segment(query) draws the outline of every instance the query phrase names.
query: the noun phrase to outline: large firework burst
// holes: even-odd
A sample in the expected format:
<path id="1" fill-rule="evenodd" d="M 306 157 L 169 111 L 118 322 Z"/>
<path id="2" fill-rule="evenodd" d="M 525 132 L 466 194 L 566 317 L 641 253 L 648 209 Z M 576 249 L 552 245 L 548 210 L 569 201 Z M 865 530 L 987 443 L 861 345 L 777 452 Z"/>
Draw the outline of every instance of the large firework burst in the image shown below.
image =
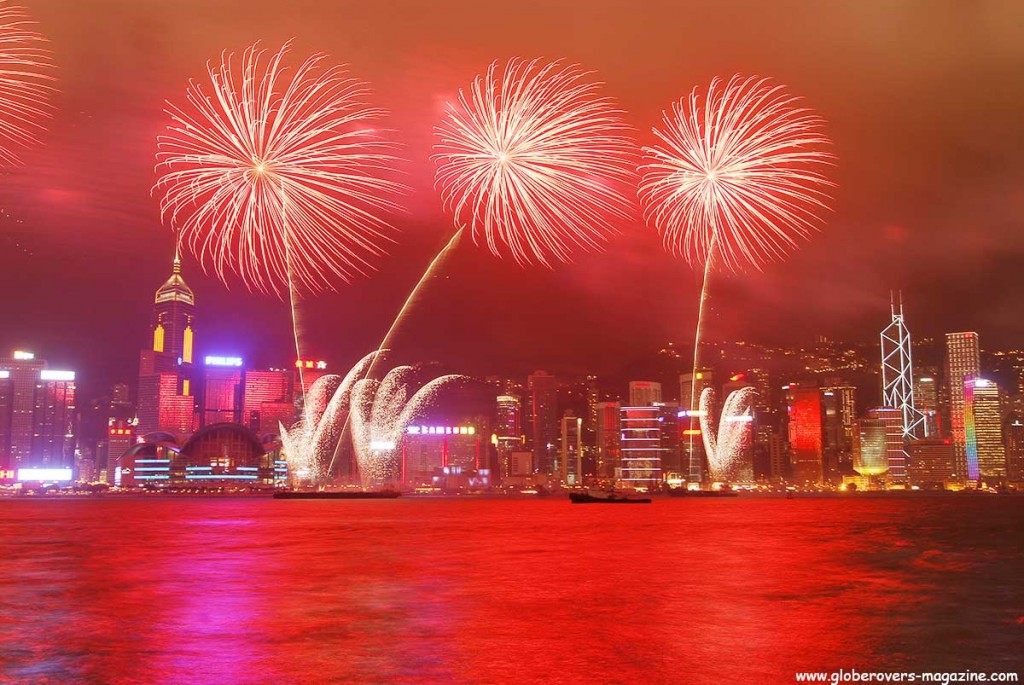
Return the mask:
<path id="1" fill-rule="evenodd" d="M 436 130 L 436 182 L 444 204 L 460 229 L 468 226 L 475 242 L 482 240 L 496 256 L 510 255 L 520 264 L 539 263 L 549 267 L 553 261 L 567 261 L 575 249 L 598 249 L 614 230 L 614 221 L 630 215 L 630 203 L 621 187 L 633 177 L 634 146 L 620 112 L 609 98 L 600 96 L 598 87 L 579 66 L 512 59 L 502 68 L 494 62 L 483 76 L 477 76 L 467 94 L 461 91 L 457 103 L 449 103 L 445 117 Z"/>
<path id="2" fill-rule="evenodd" d="M 33 24 L 22 7 L 0 0 L 0 167 L 17 166 L 21 161 L 18 152 L 39 142 L 37 137 L 44 129 L 43 122 L 52 115 L 53 65 L 45 39 L 31 28 Z"/>
<path id="3" fill-rule="evenodd" d="M 289 47 L 270 54 L 255 45 L 245 50 L 239 64 L 226 52 L 218 65 L 208 64 L 209 83 L 191 82 L 186 95 L 188 106 L 167 105 L 171 123 L 158 141 L 158 180 L 155 188 L 161 195 L 161 215 L 180 233 L 180 241 L 227 283 L 227 271 L 234 271 L 250 289 L 281 294 L 285 285 L 291 292 L 318 293 L 366 272 L 392 229 L 383 216 L 396 208 L 391 198 L 401 186 L 388 179 L 394 162 L 393 146 L 381 138 L 376 126 L 383 112 L 367 104 L 367 87 L 337 66 L 325 66 L 323 53 L 308 57 L 291 75 L 282 63 Z"/>
<path id="4" fill-rule="evenodd" d="M 828 208 L 830 183 L 823 172 L 833 160 L 821 118 L 797 104 L 799 99 L 766 79 L 733 77 L 726 83 L 714 78 L 704 98 L 696 88 L 664 115 L 663 128 L 653 130 L 661 144 L 644 148 L 645 160 L 641 168 L 640 196 L 647 221 L 661 232 L 667 248 L 696 265 L 716 262 L 728 270 L 738 271 L 780 259 L 797 247 L 820 223 L 820 213 Z"/>

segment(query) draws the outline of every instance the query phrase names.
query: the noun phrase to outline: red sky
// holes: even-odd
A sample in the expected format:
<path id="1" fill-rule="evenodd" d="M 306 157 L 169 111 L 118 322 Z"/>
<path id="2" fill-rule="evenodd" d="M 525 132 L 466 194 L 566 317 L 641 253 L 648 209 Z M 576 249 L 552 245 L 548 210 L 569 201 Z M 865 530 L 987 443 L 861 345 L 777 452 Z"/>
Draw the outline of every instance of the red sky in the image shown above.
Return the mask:
<path id="1" fill-rule="evenodd" d="M 163 100 L 181 100 L 188 79 L 202 77 L 205 61 L 260 40 L 272 48 L 293 37 L 296 56 L 323 50 L 371 84 L 405 148 L 412 191 L 400 243 L 372 277 L 305 307 L 309 351 L 344 366 L 375 346 L 407 293 L 450 229 L 431 186 L 430 133 L 444 102 L 492 60 L 511 56 L 565 58 L 593 70 L 629 113 L 643 143 L 664 109 L 695 85 L 736 72 L 772 76 L 826 117 L 838 157 L 836 209 L 823 232 L 790 260 L 761 274 L 719 279 L 712 285 L 717 313 L 710 335 L 766 341 L 808 341 L 813 335 L 870 340 L 887 319 L 888 289 L 902 286 L 911 328 L 919 336 L 974 328 L 990 347 L 1024 340 L 1020 267 L 1024 253 L 1024 118 L 1024 3 L 947 1 L 719 2 L 642 1 L 388 2 L 213 0 L 22 0 L 51 41 L 60 77 L 59 112 L 41 148 L 26 156 L 26 168 L 0 176 L 0 267 L 6 292 L 0 303 L 0 349 L 23 345 L 103 378 L 132 378 L 136 351 L 145 338 L 150 294 L 167 275 L 173 243 L 150 196 L 156 135 L 165 123 Z M 698 277 L 683 263 L 665 255 L 656 236 L 638 224 L 600 255 L 581 255 L 576 264 L 550 272 L 502 263 L 466 240 L 395 342 L 409 358 L 435 359 L 480 368 L 499 358 L 517 366 L 586 367 L 602 372 L 673 339 L 682 344 L 692 336 Z M 239 352 L 259 363 L 283 363 L 289 356 L 288 307 L 275 300 L 224 288 L 186 260 L 185 270 L 201 306 L 200 346 L 211 352 Z"/>

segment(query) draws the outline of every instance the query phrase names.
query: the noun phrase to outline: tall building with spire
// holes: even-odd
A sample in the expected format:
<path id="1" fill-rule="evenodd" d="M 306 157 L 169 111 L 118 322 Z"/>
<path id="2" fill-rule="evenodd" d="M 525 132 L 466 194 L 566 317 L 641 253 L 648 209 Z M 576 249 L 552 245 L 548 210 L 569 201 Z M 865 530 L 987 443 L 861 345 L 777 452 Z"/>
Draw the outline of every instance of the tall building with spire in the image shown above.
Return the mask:
<path id="1" fill-rule="evenodd" d="M 153 351 L 167 354 L 184 365 L 193 363 L 195 303 L 194 294 L 182 277 L 180 259 L 177 252 L 173 262 L 171 275 L 156 291 L 151 324 L 152 346 Z"/>
<path id="2" fill-rule="evenodd" d="M 194 349 L 195 305 L 194 293 L 182 277 L 180 258 L 176 253 L 173 263 L 171 276 L 156 290 L 151 317 L 151 345 L 140 353 L 138 397 L 138 421 L 137 434 L 142 435 L 159 430 L 177 434 L 191 432 L 195 427 L 195 404 L 192 369 Z"/>

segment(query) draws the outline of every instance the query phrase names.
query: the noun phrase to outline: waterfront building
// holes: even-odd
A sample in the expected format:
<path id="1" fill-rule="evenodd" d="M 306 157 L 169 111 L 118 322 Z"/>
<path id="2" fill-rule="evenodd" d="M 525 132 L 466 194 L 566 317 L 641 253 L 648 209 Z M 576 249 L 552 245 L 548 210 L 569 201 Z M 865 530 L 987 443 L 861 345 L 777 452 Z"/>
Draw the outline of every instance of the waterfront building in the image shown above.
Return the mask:
<path id="1" fill-rule="evenodd" d="M 949 397 L 950 428 L 956 457 L 956 472 L 961 479 L 977 480 L 978 474 L 975 468 L 972 476 L 967 461 L 967 442 L 965 422 L 965 383 L 968 378 L 980 377 L 980 351 L 978 334 L 974 332 L 946 333 L 946 375 Z"/>
<path id="2" fill-rule="evenodd" d="M 908 442 L 907 449 L 909 461 L 908 468 L 908 478 L 912 485 L 923 489 L 942 488 L 952 485 L 959 485 L 963 478 L 956 473 L 956 458 L 954 445 L 951 438 L 926 438 L 920 440 Z"/>
<path id="3" fill-rule="evenodd" d="M 907 456 L 905 450 L 905 433 L 902 411 L 896 408 L 886 407 L 868 409 L 867 418 L 881 422 L 886 428 L 886 459 L 888 466 L 887 479 L 890 484 L 897 485 L 907 485 Z"/>
<path id="4" fill-rule="evenodd" d="M 820 388 L 810 386 L 801 386 L 795 383 L 784 387 L 786 392 L 788 416 L 788 431 L 792 464 L 792 480 L 799 484 L 821 484 L 824 478 L 822 407 Z"/>
<path id="5" fill-rule="evenodd" d="M 33 352 L 18 350 L 8 357 L 0 358 L 0 480 L 13 480 L 21 468 L 70 468 L 73 464 L 75 444 L 76 394 L 76 372 L 68 370 L 50 369 L 46 360 L 37 358 Z"/>
<path id="6" fill-rule="evenodd" d="M 964 383 L 964 414 L 967 472 L 967 479 L 972 482 L 981 479 L 988 482 L 999 483 L 1007 478 L 1005 446 L 1003 442 L 999 387 L 995 382 L 981 378 L 967 378 Z"/>
<path id="7" fill-rule="evenodd" d="M 616 470 L 616 479 L 622 486 L 645 490 L 659 489 L 663 481 L 662 464 L 661 408 L 652 406 L 642 407 L 620 407 L 621 432 L 619 465 Z"/>
<path id="8" fill-rule="evenodd" d="M 583 474 L 583 421 L 581 417 L 577 417 L 570 414 L 561 419 L 561 438 L 559 454 L 559 468 L 562 482 L 570 486 L 576 486 L 582 484 Z"/>
<path id="9" fill-rule="evenodd" d="M 530 443 L 535 460 L 535 468 L 538 473 L 552 475 L 556 445 L 559 435 L 559 419 L 557 411 L 558 382 L 556 377 L 544 371 L 540 370 L 528 376 L 527 383 L 530 396 Z"/>
<path id="10" fill-rule="evenodd" d="M 599 402 L 596 407 L 597 424 L 596 435 L 597 462 L 596 467 L 596 476 L 600 479 L 611 479 L 615 477 L 615 473 L 620 457 L 621 435 L 621 425 L 620 404 L 616 402 Z"/>

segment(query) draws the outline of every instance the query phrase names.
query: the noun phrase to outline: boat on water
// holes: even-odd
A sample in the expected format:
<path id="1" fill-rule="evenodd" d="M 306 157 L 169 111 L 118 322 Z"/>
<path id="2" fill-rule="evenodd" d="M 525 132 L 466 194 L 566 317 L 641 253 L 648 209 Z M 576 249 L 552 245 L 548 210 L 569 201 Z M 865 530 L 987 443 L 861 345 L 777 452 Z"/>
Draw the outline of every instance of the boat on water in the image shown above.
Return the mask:
<path id="1" fill-rule="evenodd" d="M 619 493 L 612 491 L 596 491 L 592 490 L 588 492 L 569 492 L 569 498 L 572 503 L 602 503 L 609 504 L 614 503 L 619 504 L 628 503 L 633 504 L 644 503 L 648 504 L 653 501 L 649 498 L 644 498 L 629 496 L 623 493 Z"/>
<path id="2" fill-rule="evenodd" d="M 326 491 L 280 490 L 274 493 L 273 498 L 278 499 L 356 499 L 360 500 L 367 499 L 392 499 L 401 496 L 401 492 L 396 490 L 372 491 Z"/>
<path id="3" fill-rule="evenodd" d="M 737 491 L 727 489 L 713 490 L 688 490 L 684 488 L 672 488 L 668 490 L 668 495 L 672 497 L 694 497 L 701 498 L 708 497 L 712 498 L 729 497 L 738 497 Z"/>

